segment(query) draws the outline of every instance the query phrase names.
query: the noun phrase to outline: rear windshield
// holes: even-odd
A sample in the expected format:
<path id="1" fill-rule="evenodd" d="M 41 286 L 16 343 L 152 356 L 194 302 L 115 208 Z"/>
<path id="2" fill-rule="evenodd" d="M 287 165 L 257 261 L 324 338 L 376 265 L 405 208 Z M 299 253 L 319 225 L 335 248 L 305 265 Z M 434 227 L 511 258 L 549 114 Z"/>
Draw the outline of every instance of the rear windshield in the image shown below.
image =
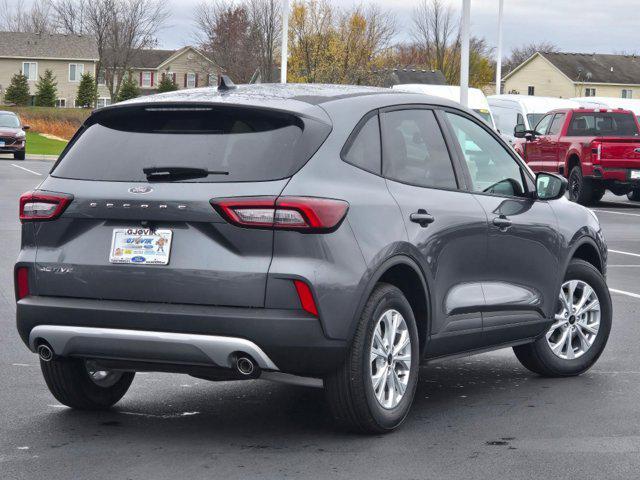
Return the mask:
<path id="1" fill-rule="evenodd" d="M 572 119 L 567 132 L 568 136 L 638 136 L 638 128 L 634 115 L 630 113 L 623 113 L 601 112 L 599 113 L 577 113 L 573 115 Z"/>
<path id="2" fill-rule="evenodd" d="M 56 177 L 85 180 L 145 182 L 146 178 L 142 168 L 155 167 L 190 167 L 229 173 L 226 175 L 211 175 L 207 177 L 183 180 L 189 182 L 224 182 L 276 180 L 289 177 L 305 164 L 328 135 L 329 127 L 319 122 L 284 113 L 243 108 L 209 107 L 141 107 L 98 111 L 92 116 L 53 170 L 52 175 Z"/>

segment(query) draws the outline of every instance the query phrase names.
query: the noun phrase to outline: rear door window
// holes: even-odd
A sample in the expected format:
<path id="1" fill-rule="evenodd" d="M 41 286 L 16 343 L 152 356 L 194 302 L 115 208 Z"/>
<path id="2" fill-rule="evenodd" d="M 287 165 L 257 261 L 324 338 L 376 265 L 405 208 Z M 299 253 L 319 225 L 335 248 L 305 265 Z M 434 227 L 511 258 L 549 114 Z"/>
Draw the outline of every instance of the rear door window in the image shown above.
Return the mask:
<path id="1" fill-rule="evenodd" d="M 256 109 L 202 106 L 204 107 L 120 108 L 98 112 L 92 117 L 52 172 L 54 177 L 88 180 L 145 182 L 144 167 L 195 167 L 229 174 L 185 180 L 191 182 L 212 182 L 265 181 L 287 178 L 301 168 L 327 137 L 331 127 L 320 122 L 284 113 Z"/>
<path id="2" fill-rule="evenodd" d="M 387 178 L 416 186 L 457 189 L 457 182 L 450 156 L 440 129 L 433 111 L 424 109 L 409 109 L 386 112 L 381 115 L 383 147 L 383 173 Z"/>

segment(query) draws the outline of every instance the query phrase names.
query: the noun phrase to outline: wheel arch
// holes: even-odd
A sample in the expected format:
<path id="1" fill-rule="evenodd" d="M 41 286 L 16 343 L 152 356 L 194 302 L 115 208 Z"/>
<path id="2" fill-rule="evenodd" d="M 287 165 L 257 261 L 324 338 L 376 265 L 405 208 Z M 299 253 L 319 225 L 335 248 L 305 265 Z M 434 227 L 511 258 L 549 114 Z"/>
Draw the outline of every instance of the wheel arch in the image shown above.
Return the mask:
<path id="1" fill-rule="evenodd" d="M 574 150 L 568 152 L 565 162 L 565 175 L 567 179 L 571 171 L 574 166 L 581 166 L 581 160 L 579 154 Z"/>
<path id="2" fill-rule="evenodd" d="M 571 260 L 576 259 L 584 260 L 594 266 L 600 273 L 605 274 L 605 263 L 595 241 L 589 237 L 583 237 L 574 244 L 572 248 L 564 269 L 565 273 Z"/>
<path id="3" fill-rule="evenodd" d="M 430 292 L 425 275 L 417 261 L 405 254 L 400 254 L 389 258 L 380 264 L 370 277 L 362 294 L 349 331 L 349 341 L 351 341 L 359 319 L 366 303 L 376 285 L 381 282 L 393 285 L 400 289 L 407 299 L 413 310 L 419 335 L 420 348 L 421 356 L 424 351 L 428 337 L 431 314 Z"/>

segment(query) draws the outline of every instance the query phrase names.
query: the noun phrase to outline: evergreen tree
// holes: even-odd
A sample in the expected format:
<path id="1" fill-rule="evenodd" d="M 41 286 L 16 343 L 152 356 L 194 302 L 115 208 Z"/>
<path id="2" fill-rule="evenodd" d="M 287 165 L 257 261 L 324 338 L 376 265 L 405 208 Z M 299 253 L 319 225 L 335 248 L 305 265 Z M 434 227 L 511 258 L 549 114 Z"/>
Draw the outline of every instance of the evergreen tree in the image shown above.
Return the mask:
<path id="1" fill-rule="evenodd" d="M 21 73 L 13 75 L 10 84 L 7 88 L 5 94 L 5 103 L 12 103 L 21 106 L 25 106 L 29 104 L 30 98 L 30 92 L 27 77 Z"/>
<path id="2" fill-rule="evenodd" d="M 158 86 L 158 93 L 167 92 L 178 90 L 178 86 L 174 82 L 172 78 L 172 76 L 164 74 Z"/>
<path id="3" fill-rule="evenodd" d="M 87 108 L 91 108 L 95 107 L 97 101 L 98 95 L 97 85 L 92 75 L 88 72 L 82 74 L 76 98 L 76 107 Z"/>
<path id="4" fill-rule="evenodd" d="M 47 69 L 44 74 L 44 76 L 40 76 L 36 86 L 35 104 L 38 106 L 49 107 L 55 107 L 57 98 L 57 83 L 51 70 Z"/>
<path id="5" fill-rule="evenodd" d="M 131 72 L 129 72 L 125 77 L 120 89 L 117 99 L 118 102 L 134 98 L 140 96 L 140 90 L 138 85 L 135 81 Z"/>

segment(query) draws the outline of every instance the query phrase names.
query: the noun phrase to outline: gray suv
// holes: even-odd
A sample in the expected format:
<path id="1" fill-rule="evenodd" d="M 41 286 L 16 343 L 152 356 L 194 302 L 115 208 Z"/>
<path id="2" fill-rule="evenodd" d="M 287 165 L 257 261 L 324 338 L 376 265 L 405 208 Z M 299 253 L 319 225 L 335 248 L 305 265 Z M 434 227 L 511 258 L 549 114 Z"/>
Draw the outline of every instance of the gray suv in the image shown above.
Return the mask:
<path id="1" fill-rule="evenodd" d="M 98 110 L 84 123 L 40 187 L 21 196 L 22 247 L 15 269 L 18 331 L 26 345 L 40 356 L 42 372 L 52 394 L 63 404 L 80 409 L 108 409 L 126 393 L 137 371 L 177 372 L 213 381 L 261 378 L 324 385 L 331 411 L 347 427 L 368 432 L 388 432 L 403 423 L 414 397 L 420 364 L 443 357 L 511 347 L 524 366 L 537 374 L 556 377 L 578 375 L 591 367 L 604 349 L 611 328 L 612 307 L 605 279 L 607 248 L 595 214 L 565 199 L 566 180 L 548 173 L 533 174 L 499 136 L 471 112 L 443 99 L 372 88 L 319 85 L 269 85 L 235 86 L 224 80 L 218 88 L 197 89 L 145 97 Z"/>

